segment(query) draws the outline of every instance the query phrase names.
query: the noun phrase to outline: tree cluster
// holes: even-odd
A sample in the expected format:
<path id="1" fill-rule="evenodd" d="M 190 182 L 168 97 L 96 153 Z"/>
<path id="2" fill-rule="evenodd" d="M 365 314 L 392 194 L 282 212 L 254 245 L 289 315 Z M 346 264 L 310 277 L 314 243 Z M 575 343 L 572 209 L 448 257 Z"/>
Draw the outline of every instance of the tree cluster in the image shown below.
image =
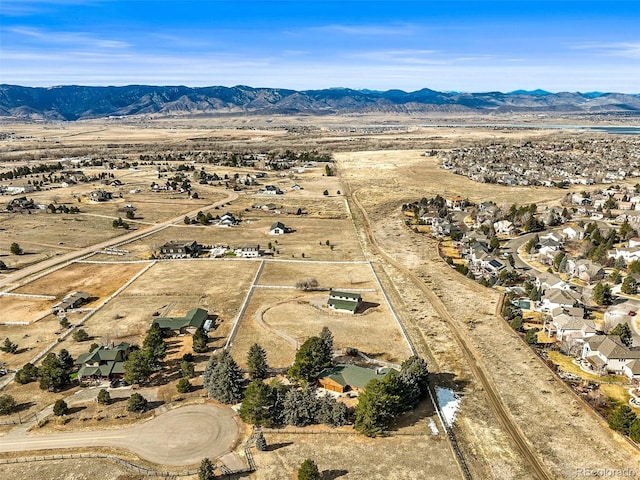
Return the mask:
<path id="1" fill-rule="evenodd" d="M 203 384 L 210 397 L 214 398 L 222 403 L 231 404 L 237 403 L 243 399 L 244 381 L 242 373 L 239 367 L 226 349 L 218 356 L 212 356 L 204 371 L 203 380 Z"/>
<path id="2" fill-rule="evenodd" d="M 161 362 L 166 355 L 167 348 L 163 338 L 163 333 L 157 324 L 152 324 L 143 341 L 142 348 L 131 352 L 124 364 L 124 377 L 127 382 L 133 384 L 139 384 L 148 381 L 152 374 L 160 368 Z"/>

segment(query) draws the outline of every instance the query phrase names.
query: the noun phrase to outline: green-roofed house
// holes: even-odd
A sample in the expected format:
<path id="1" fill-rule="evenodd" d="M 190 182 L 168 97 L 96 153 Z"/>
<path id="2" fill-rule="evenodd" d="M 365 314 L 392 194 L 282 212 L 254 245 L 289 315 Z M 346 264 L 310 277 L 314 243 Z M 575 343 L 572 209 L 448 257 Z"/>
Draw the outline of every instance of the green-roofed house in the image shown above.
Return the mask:
<path id="1" fill-rule="evenodd" d="M 154 319 L 152 323 L 158 325 L 161 330 L 168 330 L 180 333 L 189 333 L 193 334 L 198 328 L 203 328 L 207 333 L 211 328 L 212 324 L 212 320 L 208 319 L 208 311 L 200 308 L 196 308 L 187 312 L 184 317 L 159 317 Z"/>
<path id="2" fill-rule="evenodd" d="M 335 290 L 331 290 L 329 296 L 328 307 L 337 311 L 355 314 L 363 301 L 360 294 Z"/>
<path id="3" fill-rule="evenodd" d="M 74 363 L 80 367 L 78 371 L 78 378 L 79 382 L 110 380 L 124 377 L 124 362 L 126 361 L 131 350 L 131 346 L 127 343 L 123 342 L 112 347 L 107 347 L 101 346 L 88 353 L 81 354 Z"/>
<path id="4" fill-rule="evenodd" d="M 320 373 L 318 382 L 321 387 L 329 391 L 340 393 L 350 392 L 348 391 L 362 392 L 369 381 L 373 379 L 382 379 L 388 373 L 388 369 L 376 370 L 353 365 L 340 364 L 324 370 Z"/>

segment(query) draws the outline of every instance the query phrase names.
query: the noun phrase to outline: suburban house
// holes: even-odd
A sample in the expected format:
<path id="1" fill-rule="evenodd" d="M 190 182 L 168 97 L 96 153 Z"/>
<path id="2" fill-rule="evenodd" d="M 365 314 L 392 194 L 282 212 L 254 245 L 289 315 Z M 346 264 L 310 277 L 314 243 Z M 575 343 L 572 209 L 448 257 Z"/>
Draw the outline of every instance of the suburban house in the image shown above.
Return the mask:
<path id="1" fill-rule="evenodd" d="M 464 197 L 456 196 L 449 196 L 445 198 L 446 205 L 447 207 L 452 209 L 458 211 L 462 210 L 466 202 L 465 198 Z"/>
<path id="2" fill-rule="evenodd" d="M 573 307 L 582 303 L 582 299 L 579 293 L 572 290 L 566 290 L 555 288 L 551 289 L 545 290 L 541 300 L 541 307 L 543 311 L 547 311 L 549 312 L 558 307 Z"/>
<path id="3" fill-rule="evenodd" d="M 581 358 L 591 369 L 601 374 L 611 373 L 620 374 L 625 374 L 625 366 L 627 372 L 631 373 L 638 370 L 637 360 L 640 359 L 640 351 L 635 350 L 631 350 L 621 341 L 619 336 L 613 335 L 597 335 L 586 340 L 584 344 Z"/>
<path id="4" fill-rule="evenodd" d="M 366 368 L 354 365 L 347 365 L 341 364 L 324 370 L 320 373 L 318 382 L 320 387 L 332 392 L 345 393 L 350 391 L 359 393 L 363 391 L 367 383 L 373 379 L 383 379 L 389 369 L 375 369 Z"/>
<path id="5" fill-rule="evenodd" d="M 234 251 L 235 255 L 239 257 L 246 258 L 256 258 L 260 256 L 260 245 L 254 244 L 250 245 L 245 245 L 240 247 Z"/>
<path id="6" fill-rule="evenodd" d="M 102 190 L 97 190 L 90 193 L 90 200 L 100 202 L 107 201 L 111 199 L 112 199 L 112 194 L 113 193 Z"/>
<path id="7" fill-rule="evenodd" d="M 163 257 L 170 258 L 190 258 L 197 257 L 201 252 L 202 246 L 195 241 L 191 240 L 187 241 L 179 241 L 171 241 L 166 243 L 161 247 L 160 252 Z"/>
<path id="8" fill-rule="evenodd" d="M 63 314 L 69 310 L 77 308 L 83 304 L 89 301 L 91 297 L 88 293 L 79 291 L 70 293 L 63 298 L 60 302 L 52 306 L 51 313 L 57 315 Z"/>
<path id="9" fill-rule="evenodd" d="M 585 232 L 583 228 L 579 226 L 567 226 L 561 231 L 566 237 L 569 240 L 573 241 L 582 240 L 584 237 Z"/>
<path id="10" fill-rule="evenodd" d="M 558 341 L 564 341 L 572 339 L 582 340 L 596 335 L 597 331 L 595 325 L 592 320 L 582 318 L 564 313 L 553 317 L 551 321 L 547 322 L 544 327 L 549 337 L 555 336 Z"/>
<path id="11" fill-rule="evenodd" d="M 621 247 L 617 248 L 613 251 L 608 253 L 608 257 L 616 259 L 622 258 L 627 264 L 631 262 L 640 260 L 640 246 L 630 246 L 628 247 Z"/>
<path id="12" fill-rule="evenodd" d="M 587 259 L 574 260 L 569 258 L 567 261 L 567 270 L 573 277 L 588 283 L 591 283 L 600 280 L 605 277 L 605 272 L 601 265 L 595 263 Z"/>
<path id="13" fill-rule="evenodd" d="M 89 380 L 97 381 L 124 377 L 124 362 L 126 361 L 131 350 L 131 346 L 127 343 L 123 342 L 115 346 L 109 347 L 101 346 L 88 353 L 80 354 L 74 364 L 80 367 L 78 371 L 78 380 L 81 382 Z"/>
<path id="14" fill-rule="evenodd" d="M 154 319 L 152 323 L 158 325 L 161 330 L 172 331 L 178 333 L 189 333 L 193 334 L 198 328 L 203 328 L 207 333 L 211 328 L 213 321 L 208 318 L 208 311 L 200 308 L 196 308 L 187 312 L 184 317 L 159 317 Z"/>
<path id="15" fill-rule="evenodd" d="M 289 233 L 292 231 L 289 227 L 287 227 L 281 222 L 275 222 L 275 223 L 271 225 L 269 232 L 270 235 L 279 235 Z"/>
<path id="16" fill-rule="evenodd" d="M 354 314 L 361 305 L 362 299 L 360 294 L 335 290 L 331 289 L 328 301 L 328 307 L 334 310 Z"/>
<path id="17" fill-rule="evenodd" d="M 514 224 L 508 220 L 499 220 L 501 221 L 494 222 L 493 225 L 496 235 L 510 235 L 514 232 L 515 228 Z"/>

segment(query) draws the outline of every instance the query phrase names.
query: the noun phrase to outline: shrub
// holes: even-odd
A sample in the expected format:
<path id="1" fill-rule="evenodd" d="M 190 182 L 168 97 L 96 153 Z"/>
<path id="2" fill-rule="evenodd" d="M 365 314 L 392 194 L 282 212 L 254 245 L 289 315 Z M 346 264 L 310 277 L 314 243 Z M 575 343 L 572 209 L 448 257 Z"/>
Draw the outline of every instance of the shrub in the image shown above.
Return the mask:
<path id="1" fill-rule="evenodd" d="M 148 401 L 139 393 L 133 393 L 129 398 L 127 402 L 127 411 L 132 412 L 143 412 L 147 409 L 148 405 Z"/>
<path id="2" fill-rule="evenodd" d="M 183 377 L 178 381 L 177 386 L 177 391 L 180 393 L 188 393 L 191 389 L 191 385 L 188 379 Z"/>
<path id="3" fill-rule="evenodd" d="M 66 402 L 62 399 L 58 399 L 55 403 L 53 408 L 53 412 L 55 416 L 60 416 L 64 415 L 68 413 L 68 406 Z"/>

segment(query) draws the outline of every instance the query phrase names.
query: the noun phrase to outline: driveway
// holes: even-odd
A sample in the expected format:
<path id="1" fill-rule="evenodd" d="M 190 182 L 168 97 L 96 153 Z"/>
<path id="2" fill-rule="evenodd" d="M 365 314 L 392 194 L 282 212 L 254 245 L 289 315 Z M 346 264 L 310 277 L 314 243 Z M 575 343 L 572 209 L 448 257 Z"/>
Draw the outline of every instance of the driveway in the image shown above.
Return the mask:
<path id="1" fill-rule="evenodd" d="M 28 434 L 18 429 L 0 438 L 0 452 L 6 452 L 102 446 L 126 449 L 153 463 L 171 466 L 182 466 L 198 464 L 205 457 L 215 459 L 227 453 L 233 445 L 239 433 L 238 426 L 234 418 L 236 414 L 229 408 L 223 408 L 207 404 L 185 406 L 166 412 L 143 424 L 117 429 L 70 432 L 50 434 Z"/>

